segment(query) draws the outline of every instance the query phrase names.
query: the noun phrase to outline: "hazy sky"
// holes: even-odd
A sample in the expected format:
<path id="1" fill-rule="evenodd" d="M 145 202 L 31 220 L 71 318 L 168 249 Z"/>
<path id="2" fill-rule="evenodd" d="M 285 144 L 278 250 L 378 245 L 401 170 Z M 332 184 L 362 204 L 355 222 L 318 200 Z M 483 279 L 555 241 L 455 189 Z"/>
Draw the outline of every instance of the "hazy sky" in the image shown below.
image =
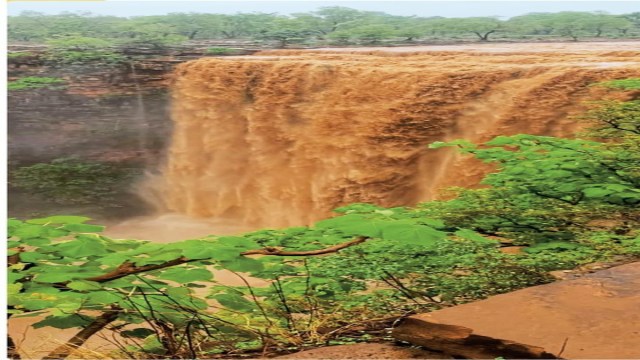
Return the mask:
<path id="1" fill-rule="evenodd" d="M 155 0 L 143 1 L 114 0 L 100 1 L 27 1 L 13 0 L 7 6 L 9 15 L 16 15 L 25 10 L 39 11 L 48 14 L 55 14 L 65 11 L 82 11 L 108 15 L 127 16 L 156 15 L 174 12 L 196 12 L 217 13 L 256 12 L 279 13 L 283 14 L 312 11 L 322 6 L 343 6 L 362 10 L 381 11 L 396 15 L 438 16 L 453 17 L 488 16 L 498 16 L 506 18 L 531 12 L 584 11 L 606 11 L 613 14 L 619 14 L 640 11 L 640 2 L 636 1 L 306 1 L 302 0 L 294 1 L 162 1 Z"/>

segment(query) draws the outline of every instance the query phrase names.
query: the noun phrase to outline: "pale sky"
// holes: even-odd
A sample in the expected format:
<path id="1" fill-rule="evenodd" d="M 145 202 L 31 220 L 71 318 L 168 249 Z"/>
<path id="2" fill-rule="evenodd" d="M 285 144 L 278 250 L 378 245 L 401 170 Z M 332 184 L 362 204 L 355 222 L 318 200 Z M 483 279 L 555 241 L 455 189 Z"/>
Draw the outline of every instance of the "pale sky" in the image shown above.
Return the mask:
<path id="1" fill-rule="evenodd" d="M 605 11 L 612 14 L 620 14 L 640 11 L 640 2 L 636 1 L 306 1 L 302 0 L 294 1 L 163 1 L 156 0 L 146 1 L 111 0 L 101 1 L 25 1 L 15 0 L 8 3 L 7 7 L 9 15 L 16 15 L 23 11 L 37 11 L 49 14 L 55 14 L 66 11 L 75 12 L 79 11 L 105 15 L 127 16 L 158 15 L 176 12 L 220 13 L 231 14 L 239 12 L 258 12 L 288 14 L 298 12 L 309 12 L 324 6 L 341 6 L 370 11 L 381 11 L 395 15 L 440 16 L 451 17 L 496 16 L 507 18 L 531 12 L 586 11 Z"/>

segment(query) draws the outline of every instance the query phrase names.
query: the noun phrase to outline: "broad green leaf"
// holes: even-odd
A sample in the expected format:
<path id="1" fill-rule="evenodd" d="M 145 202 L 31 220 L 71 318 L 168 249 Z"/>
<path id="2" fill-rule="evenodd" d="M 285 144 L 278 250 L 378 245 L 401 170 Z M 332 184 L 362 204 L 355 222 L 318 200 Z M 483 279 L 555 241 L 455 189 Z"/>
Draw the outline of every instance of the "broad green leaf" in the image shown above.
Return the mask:
<path id="1" fill-rule="evenodd" d="M 443 221 L 436 219 L 420 219 L 420 222 L 426 225 L 435 229 L 443 229 L 447 226 L 446 225 Z"/>
<path id="2" fill-rule="evenodd" d="M 14 228 L 19 226 L 23 224 L 23 222 L 19 220 L 15 219 L 8 219 L 7 222 L 7 226 L 10 228 Z"/>
<path id="3" fill-rule="evenodd" d="M 439 231 L 427 226 L 404 224 L 392 224 L 394 225 L 389 225 L 383 228 L 382 233 L 383 239 L 387 240 L 425 245 L 434 243 L 445 238 L 447 233 Z"/>
<path id="4" fill-rule="evenodd" d="M 46 227 L 38 225 L 27 225 L 20 226 L 20 227 L 14 230 L 11 236 L 15 236 L 21 238 L 22 240 L 32 238 L 37 238 L 41 237 L 46 234 L 47 234 L 48 230 Z"/>
<path id="5" fill-rule="evenodd" d="M 182 252 L 182 256 L 188 259 L 196 260 L 209 259 L 213 258 L 217 251 L 211 246 L 209 247 L 194 247 L 186 249 Z"/>
<path id="6" fill-rule="evenodd" d="M 92 291 L 88 293 L 87 299 L 89 304 L 100 304 L 107 305 L 117 303 L 122 300 L 123 296 L 118 294 L 117 292 L 109 291 Z"/>
<path id="7" fill-rule="evenodd" d="M 44 327 L 53 327 L 59 329 L 66 329 L 80 327 L 84 327 L 91 323 L 92 319 L 90 317 L 73 314 L 69 316 L 49 316 L 44 319 L 32 325 L 36 329 Z"/>
<path id="8" fill-rule="evenodd" d="M 41 238 L 38 237 L 34 238 L 24 239 L 22 242 L 26 244 L 26 245 L 39 247 L 47 245 L 51 243 L 51 240 L 48 238 Z"/>
<path id="9" fill-rule="evenodd" d="M 211 258 L 212 260 L 223 261 L 227 261 L 231 260 L 236 259 L 238 258 L 240 254 L 239 249 L 233 247 L 215 246 L 215 251 L 212 256 Z"/>
<path id="10" fill-rule="evenodd" d="M 50 216 L 52 217 L 41 218 L 28 220 L 25 222 L 32 224 L 50 224 L 48 223 L 55 224 L 80 224 L 90 220 L 90 218 L 78 216 Z"/>
<path id="11" fill-rule="evenodd" d="M 111 251 L 118 252 L 122 252 L 135 249 L 144 244 L 146 242 L 139 240 L 115 239 L 104 238 L 104 242 L 106 247 Z"/>
<path id="12" fill-rule="evenodd" d="M 102 288 L 102 286 L 97 282 L 82 280 L 76 280 L 78 281 L 73 281 L 67 284 L 66 286 L 71 289 L 81 291 L 89 291 L 98 290 Z"/>
<path id="13" fill-rule="evenodd" d="M 45 283 L 56 283 L 70 281 L 78 279 L 78 280 L 95 276 L 103 274 L 100 272 L 94 271 L 88 272 L 82 271 L 78 267 L 72 266 L 58 266 L 54 268 L 49 268 L 42 272 L 35 275 L 34 281 Z"/>
<path id="14" fill-rule="evenodd" d="M 382 233 L 382 228 L 387 225 L 388 225 L 389 221 L 384 221 L 357 214 L 348 214 L 345 215 L 326 220 L 321 221 L 315 224 L 315 227 L 319 229 L 326 229 L 330 228 L 337 229 L 348 235 L 374 237 L 380 237 Z"/>
<path id="15" fill-rule="evenodd" d="M 585 196 L 591 198 L 601 198 L 606 196 L 617 192 L 618 191 L 614 189 L 609 187 L 603 186 L 602 187 L 598 186 L 599 187 L 591 187 L 583 189 L 582 191 Z"/>
<path id="16" fill-rule="evenodd" d="M 56 245 L 56 247 L 59 253 L 64 256 L 74 258 L 80 258 L 90 256 L 102 255 L 106 252 L 106 248 L 100 239 L 82 236 L 77 236 L 75 240 L 70 241 Z"/>
<path id="17" fill-rule="evenodd" d="M 86 224 L 67 224 L 62 227 L 62 228 L 69 231 L 81 233 L 95 233 L 104 231 L 105 226 Z"/>
<path id="18" fill-rule="evenodd" d="M 258 243 L 253 240 L 242 237 L 233 237 L 230 236 L 226 237 L 220 237 L 215 244 L 219 246 L 222 246 L 226 248 L 233 248 L 237 249 L 238 253 L 248 250 L 255 249 L 260 247 Z"/>
<path id="19" fill-rule="evenodd" d="M 15 283 L 13 284 L 8 284 L 7 288 L 8 290 L 8 294 L 10 295 L 14 295 L 18 294 L 23 287 L 23 284 L 21 283 Z"/>
<path id="20" fill-rule="evenodd" d="M 61 317 L 70 314 L 74 313 L 79 310 L 82 305 L 82 301 L 73 301 L 77 299 L 69 299 L 65 298 L 56 304 L 50 311 L 53 316 L 57 316 Z"/>
<path id="21" fill-rule="evenodd" d="M 40 316 L 44 314 L 46 314 L 47 311 L 43 311 L 32 311 L 25 313 L 17 315 L 11 316 L 14 318 L 24 318 Z"/>
<path id="22" fill-rule="evenodd" d="M 147 337 L 144 341 L 142 345 L 143 350 L 146 352 L 154 354 L 162 354 L 166 351 L 156 335 L 155 334 Z"/>
<path id="23" fill-rule="evenodd" d="M 23 283 L 17 283 L 13 284 L 8 284 L 7 287 L 7 305 L 9 306 L 13 306 L 20 305 L 22 301 L 20 294 L 21 291 L 23 287 Z"/>
<path id="24" fill-rule="evenodd" d="M 23 262 L 30 262 L 34 263 L 44 259 L 50 258 L 50 256 L 49 255 L 36 252 L 23 252 L 18 256 L 20 256 L 20 260 Z"/>
<path id="25" fill-rule="evenodd" d="M 136 265 L 141 266 L 152 264 L 161 264 L 173 260 L 180 258 L 183 253 L 179 250 L 173 250 L 171 251 L 159 252 L 159 253 L 151 255 L 147 257 L 139 258 L 134 259 Z"/>
<path id="26" fill-rule="evenodd" d="M 222 294 L 218 294 L 211 297 L 217 300 L 221 305 L 233 310 L 240 311 L 250 311 L 256 308 L 256 305 L 242 296 L 235 294 L 227 293 Z"/>
<path id="27" fill-rule="evenodd" d="M 166 294 L 174 298 L 190 298 L 191 296 L 191 291 L 188 287 L 184 287 L 181 286 L 177 287 L 171 287 L 166 290 Z"/>
<path id="28" fill-rule="evenodd" d="M 183 241 L 182 252 L 182 256 L 192 260 L 207 259 L 211 259 L 216 252 L 216 247 L 214 242 L 201 240 L 189 240 L 184 242 Z"/>
<path id="29" fill-rule="evenodd" d="M 96 260 L 103 265 L 112 266 L 118 266 L 126 261 L 127 261 L 131 258 L 130 257 L 126 255 L 119 253 L 116 252 L 103 256 Z"/>
<path id="30" fill-rule="evenodd" d="M 28 274 L 12 272 L 8 272 L 7 274 L 9 283 L 13 283 L 18 280 L 26 276 Z"/>
<path id="31" fill-rule="evenodd" d="M 60 300 L 59 296 L 55 294 L 39 293 L 32 293 L 23 295 L 21 298 L 22 301 L 20 305 L 28 310 L 38 310 L 49 309 L 55 307 Z"/>

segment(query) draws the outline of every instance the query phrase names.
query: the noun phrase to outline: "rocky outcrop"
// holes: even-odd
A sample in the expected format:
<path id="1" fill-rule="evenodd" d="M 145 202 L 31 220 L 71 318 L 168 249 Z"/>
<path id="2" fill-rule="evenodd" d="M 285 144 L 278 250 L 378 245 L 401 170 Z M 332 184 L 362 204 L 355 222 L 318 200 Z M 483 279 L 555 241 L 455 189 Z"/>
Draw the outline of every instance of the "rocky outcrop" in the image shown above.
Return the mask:
<path id="1" fill-rule="evenodd" d="M 117 52 L 132 60 L 118 63 L 66 64 L 53 63 L 46 59 L 46 46 L 27 46 L 11 45 L 8 50 L 20 56 L 8 56 L 8 81 L 28 77 L 43 77 L 63 80 L 62 86 L 10 91 L 8 95 L 9 145 L 9 164 L 22 164 L 48 161 L 55 158 L 71 156 L 108 161 L 126 161 L 145 164 L 157 162 L 167 145 L 171 130 L 169 111 L 168 89 L 174 66 L 182 62 L 206 56 L 207 46 L 203 45 L 161 49 L 135 48 L 120 48 Z M 241 48 L 228 48 L 226 55 L 246 55 L 258 51 Z"/>
<path id="2" fill-rule="evenodd" d="M 175 61 L 147 60 L 114 66 L 103 65 L 69 66 L 63 68 L 39 66 L 21 66 L 9 70 L 9 81 L 24 77 L 42 77 L 60 79 L 65 81 L 59 86 L 13 91 L 8 93 L 9 163 L 26 163 L 45 162 L 56 158 L 72 156 L 105 161 L 129 161 L 140 162 L 157 157 L 165 146 L 170 133 L 171 123 L 168 113 L 167 84 Z"/>
<path id="3" fill-rule="evenodd" d="M 392 333 L 396 339 L 455 356 L 482 359 L 501 357 L 510 358 L 552 358 L 557 357 L 587 359 L 637 359 L 640 355 L 640 261 L 589 274 L 583 277 L 525 289 L 493 297 L 485 300 L 407 318 Z"/>
<path id="4" fill-rule="evenodd" d="M 160 58 L 140 59 L 126 63 L 73 65 L 48 64 L 43 60 L 41 51 L 32 49 L 27 54 L 9 59 L 9 82 L 27 77 L 57 79 L 63 82 L 37 88 L 8 91 L 8 146 L 10 171 L 17 167 L 46 162 L 61 158 L 73 157 L 88 161 L 105 162 L 121 168 L 133 176 L 128 177 L 132 181 L 121 184 L 121 207 L 132 211 L 123 211 L 119 208 L 102 211 L 99 203 L 94 206 L 98 213 L 86 207 L 78 208 L 68 208 L 58 205 L 52 209 L 47 208 L 47 201 L 32 194 L 9 188 L 10 216 L 29 217 L 59 213 L 72 214 L 87 214 L 100 219 L 103 212 L 120 216 L 130 216 L 140 211 L 142 201 L 131 194 L 131 188 L 145 169 L 155 167 L 161 162 L 171 134 L 171 120 L 169 114 L 168 86 L 174 65 L 185 60 L 178 58 Z"/>
<path id="5" fill-rule="evenodd" d="M 426 321 L 416 317 L 412 317 L 405 320 L 400 327 L 396 328 L 393 334 L 396 339 L 425 347 L 432 350 L 440 351 L 457 356 L 475 359 L 494 359 L 499 357 L 529 359 L 556 359 L 556 355 L 546 352 L 543 348 L 507 340 L 497 339 L 475 334 L 472 329 L 461 326 L 442 324 Z"/>

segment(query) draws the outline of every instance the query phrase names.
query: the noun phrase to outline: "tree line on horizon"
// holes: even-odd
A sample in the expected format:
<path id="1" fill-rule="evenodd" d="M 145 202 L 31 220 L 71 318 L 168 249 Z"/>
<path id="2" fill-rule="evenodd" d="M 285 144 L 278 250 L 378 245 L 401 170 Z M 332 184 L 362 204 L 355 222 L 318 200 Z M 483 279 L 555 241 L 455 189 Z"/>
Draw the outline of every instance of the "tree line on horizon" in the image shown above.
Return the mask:
<path id="1" fill-rule="evenodd" d="M 63 13 L 53 16 L 29 10 L 8 18 L 8 43 L 54 43 L 72 39 L 76 47 L 125 46 L 148 46 L 156 48 L 181 44 L 190 41 L 229 39 L 246 39 L 275 42 L 280 48 L 292 44 L 310 45 L 319 44 L 373 44 L 385 41 L 405 42 L 478 40 L 487 41 L 498 39 L 528 41 L 563 39 L 576 41 L 586 38 L 640 38 L 640 12 L 618 15 L 612 15 L 605 12 L 585 12 L 569 11 L 553 13 L 531 13 L 502 20 L 496 17 L 471 17 L 459 18 L 404 16 L 391 15 L 383 12 L 364 11 L 338 6 L 321 8 L 315 11 L 288 15 L 273 13 L 237 13 L 232 15 L 207 13 L 172 13 L 165 15 L 126 17 L 109 16 L 86 13 Z"/>

